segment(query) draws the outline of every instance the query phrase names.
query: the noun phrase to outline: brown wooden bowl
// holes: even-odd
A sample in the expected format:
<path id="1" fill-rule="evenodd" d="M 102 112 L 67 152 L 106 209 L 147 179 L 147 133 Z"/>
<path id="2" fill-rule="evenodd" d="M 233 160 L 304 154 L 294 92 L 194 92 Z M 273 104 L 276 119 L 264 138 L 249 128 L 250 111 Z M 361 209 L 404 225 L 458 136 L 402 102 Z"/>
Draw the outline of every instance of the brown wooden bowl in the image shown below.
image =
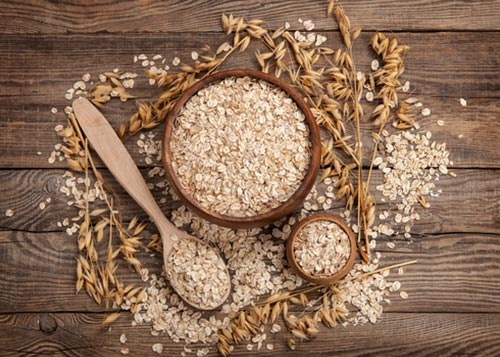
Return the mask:
<path id="1" fill-rule="evenodd" d="M 354 263 L 356 256 L 356 240 L 354 234 L 344 221 L 332 215 L 323 213 L 318 213 L 307 217 L 295 225 L 287 241 L 286 254 L 287 252 L 287 259 L 290 265 L 301 278 L 312 283 L 320 285 L 328 285 L 343 278 L 351 269 Z M 300 230 L 306 225 L 319 220 L 327 220 L 337 224 L 344 230 L 348 237 L 350 242 L 350 255 L 344 267 L 338 273 L 325 277 L 320 277 L 309 274 L 302 269 L 296 260 L 294 252 L 294 246 L 296 238 Z"/>
<path id="2" fill-rule="evenodd" d="M 321 155 L 321 143 L 319 130 L 313 114 L 298 92 L 287 84 L 271 75 L 255 71 L 242 69 L 235 69 L 218 72 L 199 81 L 182 94 L 174 107 L 167 116 L 163 140 L 162 156 L 167 178 L 174 191 L 190 209 L 203 218 L 220 225 L 233 228 L 244 228 L 261 227 L 276 221 L 292 213 L 302 203 L 314 184 L 319 170 Z M 235 217 L 212 212 L 203 207 L 190 195 L 184 189 L 174 172 L 172 164 L 172 153 L 169 146 L 175 120 L 179 112 L 186 102 L 199 90 L 208 85 L 228 77 L 243 77 L 245 76 L 265 80 L 284 90 L 295 102 L 305 115 L 305 120 L 309 128 L 311 147 L 311 160 L 309 169 L 297 191 L 286 201 L 279 206 L 264 213 L 247 217 Z"/>

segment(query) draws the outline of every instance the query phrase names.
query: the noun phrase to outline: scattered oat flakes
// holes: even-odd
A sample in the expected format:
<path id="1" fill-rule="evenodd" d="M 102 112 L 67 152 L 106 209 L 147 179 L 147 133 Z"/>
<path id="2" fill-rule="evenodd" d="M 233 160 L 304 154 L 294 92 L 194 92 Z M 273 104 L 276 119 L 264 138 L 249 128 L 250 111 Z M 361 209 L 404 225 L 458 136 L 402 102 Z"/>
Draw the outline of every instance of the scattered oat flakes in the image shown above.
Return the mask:
<path id="1" fill-rule="evenodd" d="M 464 135 L 463 134 L 459 134 L 458 137 L 460 139 L 464 137 Z"/>
<path id="2" fill-rule="evenodd" d="M 39 207 L 41 210 L 45 209 L 46 205 L 45 202 L 41 202 L 39 203 Z"/>
<path id="3" fill-rule="evenodd" d="M 120 337 L 120 343 L 125 344 L 127 341 L 127 337 L 125 333 L 122 333 Z"/>
<path id="4" fill-rule="evenodd" d="M 204 357 L 209 354 L 209 349 L 207 346 L 206 348 L 198 349 L 197 352 L 197 357 Z"/>
<path id="5" fill-rule="evenodd" d="M 268 343 L 267 345 L 266 343 L 266 349 L 268 350 L 272 350 L 274 349 L 274 345 L 272 343 Z"/>
<path id="6" fill-rule="evenodd" d="M 405 131 L 399 134 L 390 135 L 385 132 L 385 149 L 387 156 L 376 166 L 384 172 L 383 184 L 376 186 L 377 190 L 381 191 L 384 198 L 397 203 L 396 207 L 401 215 L 398 216 L 401 221 L 411 227 L 411 222 L 421 219 L 419 215 L 415 210 L 416 206 L 430 207 L 430 204 L 425 200 L 426 196 L 436 197 L 440 192 L 434 190 L 435 183 L 439 178 L 439 174 L 447 172 L 447 166 L 451 164 L 445 143 L 437 143 L 430 140 L 432 136 L 432 132 L 418 133 Z M 372 228 L 377 232 L 384 235 L 392 235 L 395 231 L 385 223 Z M 411 231 L 405 227 L 405 234 Z"/>
<path id="7" fill-rule="evenodd" d="M 51 113 L 56 114 L 58 111 L 58 109 L 54 107 L 52 108 L 51 109 Z"/>
<path id="8" fill-rule="evenodd" d="M 67 100 L 71 100 L 73 97 L 73 95 L 75 91 L 73 88 L 69 88 L 66 93 L 65 96 L 65 97 Z"/>
<path id="9" fill-rule="evenodd" d="M 395 248 L 395 244 L 392 242 L 387 242 L 386 244 L 388 248 L 393 249 Z"/>
<path id="10" fill-rule="evenodd" d="M 14 211 L 11 209 L 7 209 L 5 213 L 5 216 L 10 217 L 12 217 L 14 215 Z"/>
<path id="11" fill-rule="evenodd" d="M 408 298 L 408 294 L 404 291 L 401 291 L 400 293 L 400 297 L 403 299 L 407 299 Z"/>
<path id="12" fill-rule="evenodd" d="M 81 81 L 77 81 L 73 84 L 73 88 L 76 90 L 84 90 L 86 89 L 86 85 L 85 82 L 80 80 Z"/>
<path id="13" fill-rule="evenodd" d="M 311 31 L 315 28 L 315 24 L 311 21 L 313 20 L 307 20 L 302 22 L 303 26 L 306 31 Z"/>
<path id="14" fill-rule="evenodd" d="M 130 353 L 129 348 L 121 348 L 120 353 L 123 355 L 128 355 Z"/>
<path id="15" fill-rule="evenodd" d="M 192 51 L 191 54 L 192 61 L 193 60 L 197 60 L 199 57 L 198 53 L 196 51 Z"/>
<path id="16" fill-rule="evenodd" d="M 315 46 L 320 46 L 327 41 L 327 37 L 322 35 L 316 34 L 316 37 Z"/>
<path id="17" fill-rule="evenodd" d="M 371 61 L 371 70 L 373 71 L 377 71 L 375 70 L 379 69 L 380 65 L 378 60 L 376 59 L 375 59 Z"/>
<path id="18" fill-rule="evenodd" d="M 134 79 L 130 78 L 128 79 L 126 79 L 122 81 L 123 87 L 129 89 L 129 88 L 133 88 L 135 83 Z"/>
<path id="19" fill-rule="evenodd" d="M 374 96 L 373 92 L 369 91 L 367 91 L 365 95 L 365 97 L 368 102 L 372 102 L 374 100 Z"/>
<path id="20" fill-rule="evenodd" d="M 163 345 L 161 343 L 157 343 L 152 346 L 152 350 L 158 354 L 161 354 L 163 350 Z"/>
<path id="21" fill-rule="evenodd" d="M 278 324 L 273 324 L 270 330 L 271 333 L 276 333 L 281 331 L 281 326 Z"/>
<path id="22" fill-rule="evenodd" d="M 439 168 L 438 166 L 439 171 L 443 174 L 448 174 L 448 168 L 444 165 L 439 165 Z"/>
<path id="23" fill-rule="evenodd" d="M 460 97 L 459 102 L 462 107 L 466 107 L 467 106 L 467 102 L 466 99 L 462 98 L 461 99 Z"/>
<path id="24" fill-rule="evenodd" d="M 410 82 L 408 81 L 406 81 L 403 86 L 402 89 L 403 92 L 405 93 L 409 91 L 410 89 Z"/>
<path id="25" fill-rule="evenodd" d="M 437 125 L 442 126 L 446 125 L 444 124 L 446 123 L 442 120 L 438 120 L 437 123 Z"/>
<path id="26" fill-rule="evenodd" d="M 179 57 L 174 57 L 172 61 L 172 65 L 174 66 L 178 66 L 179 65 L 181 61 Z"/>
<path id="27" fill-rule="evenodd" d="M 192 349 L 185 345 L 183 348 L 184 350 L 184 352 L 188 353 L 192 353 Z"/>
<path id="28" fill-rule="evenodd" d="M 82 75 L 82 79 L 84 82 L 88 82 L 91 78 L 91 77 L 90 73 L 84 73 L 86 74 Z"/>
<path id="29" fill-rule="evenodd" d="M 41 151 L 37 151 L 37 155 L 40 156 L 42 155 L 42 152 Z"/>
<path id="30" fill-rule="evenodd" d="M 424 108 L 423 110 L 422 108 L 421 114 L 424 116 L 428 116 L 432 113 L 431 112 L 429 108 Z"/>

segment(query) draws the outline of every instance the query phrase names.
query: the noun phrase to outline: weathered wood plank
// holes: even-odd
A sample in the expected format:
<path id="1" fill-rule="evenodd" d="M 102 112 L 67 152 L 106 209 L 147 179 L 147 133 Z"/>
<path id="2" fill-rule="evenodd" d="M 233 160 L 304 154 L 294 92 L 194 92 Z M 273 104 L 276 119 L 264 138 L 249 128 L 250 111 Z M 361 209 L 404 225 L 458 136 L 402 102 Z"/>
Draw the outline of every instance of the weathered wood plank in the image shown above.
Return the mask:
<path id="1" fill-rule="evenodd" d="M 414 234 L 465 233 L 500 233 L 500 224 L 498 192 L 500 185 L 499 170 L 457 170 L 457 178 L 446 176 L 436 183 L 438 189 L 442 189 L 443 193 L 438 198 L 428 198 L 432 206 L 426 210 L 417 207 L 422 219 L 413 227 Z M 62 229 L 57 227 L 56 222 L 61 221 L 66 217 L 70 218 L 77 215 L 77 209 L 66 205 L 68 198 L 58 191 L 63 183 L 61 176 L 65 171 L 59 170 L 0 170 L 0 194 L 3 198 L 0 202 L 0 229 L 36 231 L 56 231 Z M 105 178 L 117 193 L 120 200 L 125 221 L 136 215 L 145 217 L 144 213 L 116 183 L 110 175 L 106 173 Z M 381 201 L 382 196 L 380 192 L 373 188 L 372 192 L 380 210 L 392 210 L 391 206 Z M 168 202 L 159 206 L 168 214 L 178 203 Z M 381 182 L 382 173 L 376 169 L 373 176 L 373 187 Z M 48 198 L 52 200 L 43 211 L 38 208 L 39 203 Z M 151 179 L 147 178 L 146 171 L 142 170 L 147 181 L 153 183 L 159 182 L 165 179 L 158 177 Z M 340 214 L 343 201 L 337 201 L 333 213 Z M 17 213 L 12 217 L 5 217 L 4 212 L 8 209 L 12 209 Z M 154 195 L 159 200 L 163 195 L 160 189 L 156 189 Z"/>
<path id="2" fill-rule="evenodd" d="M 93 74 L 111 70 L 116 67 L 125 70 L 143 71 L 140 61 L 134 64 L 133 56 L 142 53 L 149 55 L 160 54 L 165 56 L 170 63 L 175 55 L 187 63 L 191 62 L 190 52 L 194 50 L 200 51 L 204 44 L 208 44 L 213 47 L 225 41 L 227 37 L 223 34 L 190 32 L 181 34 L 174 33 L 162 34 L 106 34 L 0 35 L 0 56 L 4 59 L 0 71 L 0 96 L 11 96 L 20 95 L 29 99 L 22 102 L 24 107 L 34 103 L 49 105 L 61 105 L 68 102 L 63 97 L 66 89 L 84 73 L 89 72 Z M 499 60 L 500 32 L 466 32 L 410 33 L 404 32 L 397 34 L 399 41 L 412 47 L 405 61 L 407 68 L 405 75 L 417 89 L 417 93 L 425 96 L 462 97 L 500 97 Z M 355 59 L 358 69 L 367 69 L 374 56 L 368 45 L 372 33 L 362 33 L 355 47 Z M 257 64 L 254 55 L 253 46 L 248 51 L 233 57 L 227 64 L 232 67 L 253 67 Z M 337 48 L 340 44 L 340 39 L 337 33 L 326 32 L 327 39 L 326 46 Z"/>
<path id="3" fill-rule="evenodd" d="M 396 243 L 396 249 L 388 249 L 386 245 L 387 238 L 378 238 L 378 249 L 382 254 L 381 265 L 385 266 L 410 260 L 417 259 L 418 264 L 405 268 L 405 274 L 400 276 L 395 272 L 388 278 L 392 281 L 399 280 L 402 284 L 402 289 L 408 292 L 410 296 L 409 300 L 403 301 L 396 294 L 392 296 L 392 304 L 385 309 L 395 312 L 500 312 L 500 266 L 498 261 L 500 236 L 492 234 L 451 234 L 447 235 L 430 235 L 414 238 L 411 242 L 403 239 L 391 240 Z M 0 232 L 0 313 L 45 311 L 43 312 L 104 311 L 103 307 L 99 307 L 83 293 L 75 296 L 75 260 L 77 249 L 74 238 L 69 238 L 63 233 L 48 233 Z M 152 272 L 159 273 L 162 265 L 161 258 L 150 258 L 145 254 L 141 259 Z M 124 281 L 141 284 L 140 280 L 134 272 L 126 268 L 126 263 L 122 261 L 120 270 Z"/>
<path id="4" fill-rule="evenodd" d="M 329 330 L 323 327 L 317 338 L 312 342 L 298 344 L 296 351 L 290 351 L 286 346 L 286 333 L 268 334 L 264 345 L 271 342 L 275 349 L 271 352 L 262 347 L 261 353 L 276 356 L 302 356 L 313 353 L 319 355 L 363 355 L 367 353 L 378 355 L 497 355 L 500 351 L 500 314 L 421 314 L 392 313 L 384 315 L 380 323 L 336 328 Z M 159 341 L 164 347 L 163 354 L 178 355 L 183 351 L 183 345 L 173 343 L 166 337 L 152 337 L 147 326 L 130 327 L 130 322 L 122 317 L 114 323 L 110 332 L 100 324 L 105 315 L 99 314 L 67 313 L 57 314 L 34 314 L 0 315 L 0 353 L 4 356 L 11 356 L 39 354 L 82 356 L 101 356 L 118 355 L 121 348 L 128 347 L 132 356 L 154 356 L 151 346 Z M 256 351 L 248 352 L 243 344 L 235 348 L 234 356 L 254 356 Z M 125 345 L 120 344 L 119 337 L 121 333 L 125 333 L 128 339 Z M 211 347 L 209 356 L 217 356 L 215 348 Z M 192 345 L 193 353 L 204 345 Z"/>
<path id="5" fill-rule="evenodd" d="M 434 140 L 441 142 L 446 142 L 452 159 L 456 168 L 500 168 L 500 152 L 497 147 L 500 139 L 500 129 L 498 125 L 498 119 L 500 112 L 497 99 L 469 99 L 468 107 L 463 108 L 458 103 L 458 99 L 452 98 L 430 98 L 424 102 L 431 108 L 433 113 L 431 117 L 423 118 L 420 122 L 422 131 L 432 131 Z M 54 131 L 54 127 L 59 124 L 66 124 L 63 114 L 58 113 L 54 115 L 50 113 L 50 105 L 35 105 L 27 107 L 16 107 L 14 102 L 1 107 L 3 101 L 0 97 L 0 118 L 7 119 L 0 122 L 0 130 L 3 134 L 0 138 L 0 152 L 4 153 L 0 158 L 0 165 L 4 168 L 65 168 L 66 164 L 62 161 L 50 165 L 47 160 L 56 143 L 62 142 Z M 110 108 L 103 110 L 106 116 L 116 127 L 119 122 L 126 121 L 134 111 L 134 105 L 130 103 L 122 104 L 112 103 Z M 364 142 L 364 165 L 368 165 L 374 143 L 370 140 L 372 128 L 371 124 L 367 122 L 362 127 L 362 134 Z M 144 166 L 144 156 L 138 152 L 137 136 L 129 139 L 125 143 L 127 148 L 139 166 Z M 151 131 L 159 141 L 163 135 L 163 125 Z M 441 126 L 437 124 L 437 120 L 443 120 L 445 125 Z M 98 166 L 103 167 L 102 163 L 98 160 Z M 42 152 L 41 156 L 36 155 L 38 151 Z M 36 139 L 32 137 L 36 131 Z M 10 102 L 15 101 L 11 97 Z"/>
<path id="6" fill-rule="evenodd" d="M 298 19 L 312 19 L 318 29 L 335 29 L 334 22 L 326 17 L 326 8 L 328 1 L 310 1 L 306 4 L 301 0 L 252 2 L 244 1 L 227 1 L 208 2 L 199 0 L 186 2 L 142 2 L 138 0 L 125 3 L 116 0 L 103 3 L 98 1 L 79 1 L 70 3 L 42 2 L 31 0 L 4 1 L 0 21 L 0 32 L 13 33 L 110 32 L 185 32 L 194 29 L 198 31 L 219 31 L 220 13 L 232 13 L 236 15 L 267 20 L 272 28 L 282 26 L 285 21 L 289 21 L 295 30 L 299 26 Z M 499 2 L 495 0 L 482 1 L 478 0 L 458 3 L 450 0 L 436 2 L 427 0 L 409 5 L 393 0 L 364 1 L 344 0 L 339 3 L 344 7 L 354 24 L 370 29 L 411 30 L 499 30 Z"/>
<path id="7" fill-rule="evenodd" d="M 0 36 L 0 55 L 4 60 L 0 73 L 0 130 L 3 134 L 0 138 L 0 166 L 16 168 L 49 167 L 46 156 L 58 140 L 53 130 L 54 126 L 65 121 L 62 111 L 70 102 L 63 98 L 66 89 L 85 72 L 96 73 L 116 66 L 124 70 L 142 71 L 142 66 L 132 66 L 132 55 L 143 52 L 153 54 L 159 52 L 189 58 L 187 53 L 207 42 L 215 43 L 223 38 L 216 34 L 188 34 L 184 36 L 172 33 L 165 38 L 159 35 L 101 35 L 96 36 L 86 35 L 47 36 Z M 500 153 L 497 149 L 500 132 L 497 122 L 500 109 L 497 99 L 500 95 L 500 77 L 497 48 L 500 48 L 500 33 L 483 34 L 477 33 L 399 34 L 415 49 L 408 57 L 407 77 L 418 91 L 416 92 L 433 111 L 433 115 L 422 122 L 424 128 L 434 131 L 436 139 L 447 141 L 458 167 L 499 167 Z M 125 121 L 134 111 L 134 103 L 115 103 L 105 112 L 112 122 Z M 252 51 L 232 60 L 228 67 L 254 67 Z M 152 98 L 159 90 L 149 88 L 143 79 L 132 92 L 140 97 Z M 368 48 L 360 49 L 361 64 L 366 68 L 372 56 Z M 463 109 L 458 103 L 458 97 L 467 97 L 470 105 Z M 83 60 L 88 52 L 96 53 L 92 60 Z M 436 125 L 437 118 L 443 120 L 448 124 L 443 127 Z M 53 106 L 61 111 L 55 115 L 49 112 Z M 66 44 L 71 39 L 73 50 L 67 51 Z M 366 140 L 366 153 L 370 150 L 371 140 Z M 35 156 L 37 151 L 43 152 L 44 156 Z M 33 131 L 37 133 L 36 139 L 31 138 Z M 429 44 L 433 44 L 433 51 L 429 51 Z M 455 58 L 447 62 L 442 58 Z M 480 96 L 495 98 L 470 98 Z M 156 129 L 159 138 L 161 129 Z M 366 126 L 364 132 L 369 138 Z M 457 138 L 461 134 L 465 136 L 461 139 Z M 131 141 L 129 149 L 134 147 Z"/>

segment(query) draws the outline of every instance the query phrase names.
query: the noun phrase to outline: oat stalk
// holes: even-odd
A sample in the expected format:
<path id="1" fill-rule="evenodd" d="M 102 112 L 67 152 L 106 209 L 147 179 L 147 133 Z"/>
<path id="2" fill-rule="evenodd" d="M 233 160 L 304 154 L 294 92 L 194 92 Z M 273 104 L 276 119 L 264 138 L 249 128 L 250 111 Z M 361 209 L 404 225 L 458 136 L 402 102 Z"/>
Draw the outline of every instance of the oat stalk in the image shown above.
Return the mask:
<path id="1" fill-rule="evenodd" d="M 333 327 L 347 319 L 348 311 L 337 305 L 340 292 L 336 286 L 357 280 L 362 280 L 371 276 L 388 270 L 402 267 L 417 263 L 417 260 L 413 260 L 377 269 L 373 271 L 350 277 L 327 286 L 313 286 L 291 291 L 286 291 L 275 294 L 249 308 L 243 310 L 233 317 L 228 328 L 223 329 L 219 332 L 217 348 L 222 355 L 227 356 L 232 352 L 234 345 L 247 340 L 260 333 L 262 326 L 274 323 L 278 317 L 282 316 L 291 335 L 288 341 L 289 349 L 295 349 L 297 340 L 302 341 L 309 340 L 319 333 L 318 323 L 322 322 L 326 327 Z M 291 304 L 300 305 L 304 307 L 299 317 L 289 314 L 288 309 Z M 320 291 L 324 293 L 316 298 L 311 300 L 306 294 Z M 311 315 L 305 313 L 309 309 L 313 310 Z M 321 301 L 320 305 L 314 308 L 315 304 Z"/>

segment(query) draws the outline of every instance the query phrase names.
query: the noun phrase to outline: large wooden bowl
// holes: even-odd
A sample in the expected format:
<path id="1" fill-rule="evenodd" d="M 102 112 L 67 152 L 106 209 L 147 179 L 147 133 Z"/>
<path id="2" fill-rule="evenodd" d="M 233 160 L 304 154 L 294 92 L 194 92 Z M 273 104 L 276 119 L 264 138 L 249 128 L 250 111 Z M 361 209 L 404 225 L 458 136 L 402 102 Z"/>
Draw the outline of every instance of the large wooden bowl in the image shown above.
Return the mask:
<path id="1" fill-rule="evenodd" d="M 287 84 L 273 76 L 259 72 L 248 70 L 237 69 L 218 72 L 199 81 L 183 93 L 174 107 L 167 116 L 163 140 L 162 156 L 167 178 L 174 191 L 187 206 L 198 215 L 214 223 L 231 228 L 242 228 L 261 227 L 276 221 L 292 213 L 302 203 L 314 184 L 320 166 L 321 146 L 319 129 L 311 111 L 297 91 Z M 176 117 L 186 102 L 199 90 L 208 85 L 228 77 L 243 77 L 245 76 L 265 80 L 284 90 L 296 103 L 305 116 L 305 120 L 309 128 L 311 148 L 311 159 L 309 169 L 297 191 L 286 201 L 279 206 L 264 213 L 247 217 L 238 217 L 223 215 L 210 211 L 203 207 L 184 189 L 174 171 L 172 164 L 172 153 L 169 145 Z"/>

